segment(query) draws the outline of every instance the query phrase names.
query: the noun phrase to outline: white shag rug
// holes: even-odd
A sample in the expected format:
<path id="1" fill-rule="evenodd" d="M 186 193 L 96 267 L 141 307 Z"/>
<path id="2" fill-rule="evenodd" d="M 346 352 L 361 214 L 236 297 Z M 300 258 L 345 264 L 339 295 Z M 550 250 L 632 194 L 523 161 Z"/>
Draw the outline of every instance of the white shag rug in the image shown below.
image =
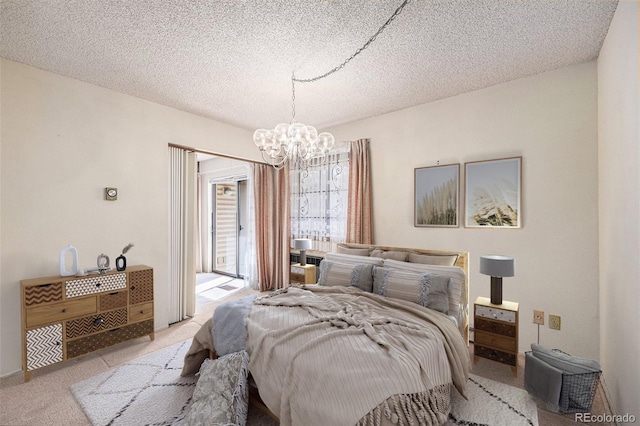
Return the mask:
<path id="1" fill-rule="evenodd" d="M 451 403 L 452 407 L 447 425 L 493 425 L 498 426 L 507 425 L 512 426 L 521 425 L 538 426 L 537 406 L 534 398 L 524 390 L 471 374 L 467 384 L 468 402 L 453 388 L 451 396 Z"/>
<path id="2" fill-rule="evenodd" d="M 75 384 L 71 388 L 73 394 L 94 426 L 167 425 L 183 425 L 185 416 L 189 409 L 197 378 L 193 376 L 180 377 L 184 356 L 191 344 L 190 339 L 142 357 Z M 452 388 L 452 408 L 447 425 L 481 425 L 510 426 L 523 425 L 538 426 L 537 407 L 534 399 L 524 390 L 471 374 L 467 386 L 469 401 L 465 400 Z M 250 407 L 248 421 L 249 426 L 266 426 L 277 425 L 273 420 L 261 412 Z"/>
<path id="3" fill-rule="evenodd" d="M 183 366 L 184 356 L 191 344 L 190 339 L 144 356 L 73 385 L 71 391 L 94 426 L 167 425 L 180 425 L 188 410 L 197 380 L 195 376 L 181 377 L 180 373 Z"/>

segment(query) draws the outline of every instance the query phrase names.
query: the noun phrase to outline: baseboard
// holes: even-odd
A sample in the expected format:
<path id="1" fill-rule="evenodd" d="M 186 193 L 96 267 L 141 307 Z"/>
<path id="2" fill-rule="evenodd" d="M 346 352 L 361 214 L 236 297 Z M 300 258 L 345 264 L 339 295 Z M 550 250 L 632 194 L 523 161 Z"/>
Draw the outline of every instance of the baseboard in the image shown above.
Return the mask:
<path id="1" fill-rule="evenodd" d="M 604 371 L 600 377 L 600 388 L 602 391 L 603 403 L 604 401 L 606 411 L 616 416 L 617 412 L 614 408 L 611 403 L 612 399 L 605 380 L 604 375 Z"/>
<path id="2" fill-rule="evenodd" d="M 23 372 L 23 371 L 24 370 L 21 369 L 11 372 L 0 375 L 0 379 L 5 379 L 9 377 Z"/>

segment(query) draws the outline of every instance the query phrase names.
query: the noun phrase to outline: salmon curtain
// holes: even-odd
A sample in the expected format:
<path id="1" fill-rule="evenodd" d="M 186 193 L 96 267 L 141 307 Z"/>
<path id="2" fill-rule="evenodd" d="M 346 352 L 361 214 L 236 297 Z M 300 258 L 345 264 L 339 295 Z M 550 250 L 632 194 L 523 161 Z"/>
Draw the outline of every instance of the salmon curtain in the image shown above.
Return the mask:
<path id="1" fill-rule="evenodd" d="M 350 243 L 365 244 L 373 244 L 372 202 L 371 199 L 371 180 L 369 146 L 369 139 L 361 139 L 351 143 L 349 162 L 349 183 L 347 217 L 347 232 L 346 241 Z"/>
<path id="2" fill-rule="evenodd" d="M 267 164 L 256 164 L 254 168 L 255 220 L 258 283 L 260 291 L 272 290 L 285 287 L 289 285 L 290 262 L 289 257 L 290 210 L 289 203 L 289 171 L 288 167 L 277 170 Z"/>

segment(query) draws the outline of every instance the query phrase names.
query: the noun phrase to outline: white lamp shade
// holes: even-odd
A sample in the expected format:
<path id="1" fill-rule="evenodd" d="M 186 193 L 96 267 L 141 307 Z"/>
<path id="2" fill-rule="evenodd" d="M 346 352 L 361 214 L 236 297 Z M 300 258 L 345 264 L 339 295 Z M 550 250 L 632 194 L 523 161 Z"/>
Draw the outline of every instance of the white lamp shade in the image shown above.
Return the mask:
<path id="1" fill-rule="evenodd" d="M 480 273 L 483 274 L 495 277 L 513 277 L 515 274 L 515 259 L 511 257 L 499 255 L 482 255 L 480 258 Z"/>
<path id="2" fill-rule="evenodd" d="M 295 239 L 294 242 L 294 247 L 295 249 L 304 250 L 311 249 L 312 245 L 312 241 L 309 239 Z"/>

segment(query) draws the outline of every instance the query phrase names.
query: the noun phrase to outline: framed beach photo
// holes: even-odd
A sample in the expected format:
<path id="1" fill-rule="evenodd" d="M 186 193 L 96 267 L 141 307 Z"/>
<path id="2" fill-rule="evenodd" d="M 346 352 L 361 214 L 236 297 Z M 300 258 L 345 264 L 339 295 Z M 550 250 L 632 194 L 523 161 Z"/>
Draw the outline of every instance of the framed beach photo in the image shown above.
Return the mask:
<path id="1" fill-rule="evenodd" d="M 458 227 L 459 195 L 459 182 L 460 164 L 450 164 L 419 168 L 415 168 L 414 217 L 414 227 Z"/>
<path id="2" fill-rule="evenodd" d="M 522 181 L 522 157 L 507 158 L 485 161 L 465 162 L 465 227 L 472 228 L 503 228 L 520 229 L 522 222 L 521 197 Z"/>

